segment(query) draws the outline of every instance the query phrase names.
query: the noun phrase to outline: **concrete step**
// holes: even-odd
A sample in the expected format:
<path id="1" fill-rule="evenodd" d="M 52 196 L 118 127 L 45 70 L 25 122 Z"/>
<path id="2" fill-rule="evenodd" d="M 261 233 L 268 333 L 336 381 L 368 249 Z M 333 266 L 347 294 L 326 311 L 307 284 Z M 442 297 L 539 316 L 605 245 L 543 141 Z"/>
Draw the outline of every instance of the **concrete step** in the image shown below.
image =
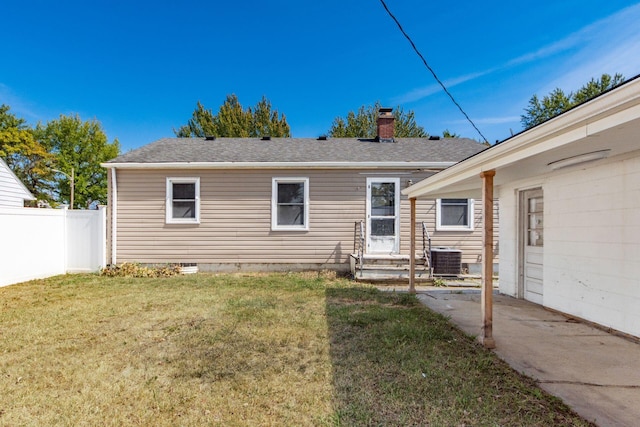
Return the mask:
<path id="1" fill-rule="evenodd" d="M 410 261 L 409 255 L 387 254 L 364 254 L 363 257 L 363 265 L 383 265 L 408 266 Z M 416 265 L 424 265 L 424 258 L 417 256 L 415 258 Z M 357 262 L 358 258 L 358 254 L 351 254 L 351 257 Z"/>
<path id="2" fill-rule="evenodd" d="M 361 267 L 356 266 L 352 272 L 353 276 L 356 281 L 378 282 L 391 281 L 399 281 L 408 282 L 410 275 L 409 264 L 399 266 L 391 265 L 376 265 L 366 264 Z M 415 275 L 416 281 L 429 281 L 429 271 L 422 266 L 416 265 Z"/>
<path id="3" fill-rule="evenodd" d="M 378 269 L 364 269 L 361 271 L 359 270 L 355 272 L 354 279 L 356 281 L 376 283 L 387 282 L 395 282 L 408 283 L 409 279 L 409 270 L 390 270 L 388 269 L 384 270 Z M 416 271 L 415 281 L 420 282 L 432 282 L 427 271 Z"/>
<path id="4" fill-rule="evenodd" d="M 410 259 L 408 255 L 391 254 L 364 254 L 362 260 L 363 266 L 359 265 L 358 254 L 351 254 L 351 273 L 355 280 L 359 281 L 376 282 L 408 282 L 410 274 Z M 415 276 L 417 281 L 429 281 L 429 270 L 425 267 L 423 258 L 415 257 Z"/>

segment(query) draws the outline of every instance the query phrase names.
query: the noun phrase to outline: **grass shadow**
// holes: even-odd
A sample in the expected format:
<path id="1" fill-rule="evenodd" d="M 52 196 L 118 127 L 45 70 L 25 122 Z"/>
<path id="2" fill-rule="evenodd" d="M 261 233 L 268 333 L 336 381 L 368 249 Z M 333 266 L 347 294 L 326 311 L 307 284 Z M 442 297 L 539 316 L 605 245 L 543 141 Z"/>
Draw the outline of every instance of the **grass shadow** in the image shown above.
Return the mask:
<path id="1" fill-rule="evenodd" d="M 531 379 L 521 376 L 493 354 L 480 346 L 471 338 L 449 323 L 446 318 L 425 308 L 415 296 L 401 293 L 386 293 L 371 287 L 329 287 L 326 292 L 326 308 L 330 345 L 330 355 L 333 372 L 334 404 L 333 425 L 590 425 L 575 414 L 558 399 L 541 391 Z"/>

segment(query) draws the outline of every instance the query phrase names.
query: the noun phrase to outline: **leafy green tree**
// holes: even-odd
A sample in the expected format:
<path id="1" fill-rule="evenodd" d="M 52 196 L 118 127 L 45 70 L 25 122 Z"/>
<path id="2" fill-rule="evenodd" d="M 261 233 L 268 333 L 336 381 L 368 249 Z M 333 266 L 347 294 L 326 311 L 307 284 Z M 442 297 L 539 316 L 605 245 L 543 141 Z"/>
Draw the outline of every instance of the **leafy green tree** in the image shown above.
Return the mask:
<path id="1" fill-rule="evenodd" d="M 525 114 L 521 115 L 521 122 L 526 130 L 562 113 L 579 104 L 585 102 L 606 91 L 620 84 L 624 81 L 624 77 L 620 74 L 615 74 L 612 78 L 609 74 L 604 74 L 598 79 L 592 79 L 574 93 L 572 92 L 566 94 L 562 89 L 557 88 L 540 100 L 537 95 L 533 95 L 529 101 L 528 106 L 525 110 Z"/>
<path id="2" fill-rule="evenodd" d="M 447 129 L 446 128 L 443 132 L 443 137 L 446 138 L 460 138 L 460 134 L 454 133 L 456 132 L 451 132 Z"/>
<path id="3" fill-rule="evenodd" d="M 9 111 L 10 107 L 6 105 L 0 105 L 0 155 L 11 169 L 38 200 L 51 201 L 51 193 L 52 187 L 50 181 L 52 175 L 50 165 L 54 157 L 36 140 L 33 130 L 27 125 L 25 120 L 17 117 Z"/>
<path id="4" fill-rule="evenodd" d="M 50 121 L 45 125 L 38 124 L 34 132 L 36 137 L 55 158 L 53 168 L 63 172 L 54 174 L 53 179 L 57 190 L 55 195 L 58 202 L 70 202 L 70 178 L 63 174 L 73 175 L 75 187 L 74 196 L 74 208 L 88 208 L 94 203 L 106 204 L 107 198 L 107 171 L 99 165 L 119 155 L 120 146 L 117 139 L 109 143 L 100 123 L 96 120 L 82 121 L 78 115 L 72 116 L 61 115 L 59 119 Z"/>
<path id="5" fill-rule="evenodd" d="M 207 136 L 230 137 L 260 137 L 264 136 L 281 137 L 290 137 L 290 128 L 283 113 L 279 114 L 277 110 L 273 110 L 270 101 L 263 96 L 255 107 L 243 108 L 236 95 L 232 94 L 227 97 L 219 109 L 218 114 L 214 115 L 212 111 L 207 109 L 198 101 L 196 108 L 187 124 L 174 131 L 177 137 L 203 137 Z"/>
<path id="6" fill-rule="evenodd" d="M 375 138 L 377 135 L 377 124 L 378 112 L 382 105 L 377 100 L 375 104 L 367 106 L 361 106 L 357 112 L 351 111 L 344 117 L 336 117 L 334 120 L 328 133 L 331 137 Z M 394 124 L 394 133 L 395 137 L 427 137 L 428 133 L 420 126 L 415 122 L 415 114 L 412 110 L 406 112 L 399 106 L 394 109 L 393 114 L 395 119 Z"/>

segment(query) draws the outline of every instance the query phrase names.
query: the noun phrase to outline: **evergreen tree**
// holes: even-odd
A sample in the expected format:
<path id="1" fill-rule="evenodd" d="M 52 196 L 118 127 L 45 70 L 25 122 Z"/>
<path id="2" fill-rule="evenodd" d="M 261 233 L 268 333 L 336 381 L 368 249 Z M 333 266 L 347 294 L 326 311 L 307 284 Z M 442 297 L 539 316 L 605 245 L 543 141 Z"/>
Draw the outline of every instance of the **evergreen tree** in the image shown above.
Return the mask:
<path id="1" fill-rule="evenodd" d="M 243 108 L 235 94 L 227 96 L 224 102 L 220 107 L 217 116 L 210 110 L 206 109 L 199 101 L 189 122 L 173 132 L 179 137 L 203 137 L 207 136 L 228 137 L 260 137 L 264 136 L 281 137 L 290 137 L 290 129 L 285 116 L 272 108 L 271 102 L 265 96 L 252 108 Z"/>
<path id="2" fill-rule="evenodd" d="M 328 133 L 329 136 L 337 138 L 343 137 L 364 138 L 375 138 L 377 135 L 377 124 L 378 112 L 382 105 L 377 100 L 375 104 L 367 106 L 361 106 L 357 112 L 352 111 L 348 112 L 346 117 L 336 117 L 334 120 Z M 394 124 L 394 133 L 395 137 L 428 137 L 428 133 L 420 126 L 415 122 L 415 113 L 411 110 L 405 113 L 404 109 L 399 106 L 394 109 L 393 114 L 395 119 Z"/>
<path id="3" fill-rule="evenodd" d="M 607 74 L 603 74 L 598 80 L 593 78 L 574 93 L 572 92 L 566 94 L 562 89 L 558 88 L 554 89 L 551 93 L 545 96 L 541 100 L 534 94 L 529 101 L 528 106 L 525 110 L 525 114 L 521 115 L 521 122 L 524 128 L 528 129 L 562 113 L 577 105 L 587 101 L 612 88 L 622 83 L 625 79 L 621 74 L 617 73 L 613 77 Z"/>

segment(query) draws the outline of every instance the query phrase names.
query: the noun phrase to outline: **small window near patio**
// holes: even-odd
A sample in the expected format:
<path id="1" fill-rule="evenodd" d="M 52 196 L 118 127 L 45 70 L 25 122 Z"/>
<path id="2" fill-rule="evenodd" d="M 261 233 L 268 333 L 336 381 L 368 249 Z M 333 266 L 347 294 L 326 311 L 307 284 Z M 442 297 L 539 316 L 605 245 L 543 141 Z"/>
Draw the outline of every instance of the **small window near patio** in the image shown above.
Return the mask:
<path id="1" fill-rule="evenodd" d="M 474 199 L 438 199 L 436 214 L 437 219 L 436 230 L 441 231 L 469 231 L 473 230 L 473 211 Z"/>
<path id="2" fill-rule="evenodd" d="M 166 220 L 167 223 L 199 223 L 199 178 L 167 178 L 167 189 Z"/>
<path id="3" fill-rule="evenodd" d="M 308 230 L 308 188 L 309 182 L 308 178 L 273 178 L 272 187 L 272 229 L 293 231 Z"/>

